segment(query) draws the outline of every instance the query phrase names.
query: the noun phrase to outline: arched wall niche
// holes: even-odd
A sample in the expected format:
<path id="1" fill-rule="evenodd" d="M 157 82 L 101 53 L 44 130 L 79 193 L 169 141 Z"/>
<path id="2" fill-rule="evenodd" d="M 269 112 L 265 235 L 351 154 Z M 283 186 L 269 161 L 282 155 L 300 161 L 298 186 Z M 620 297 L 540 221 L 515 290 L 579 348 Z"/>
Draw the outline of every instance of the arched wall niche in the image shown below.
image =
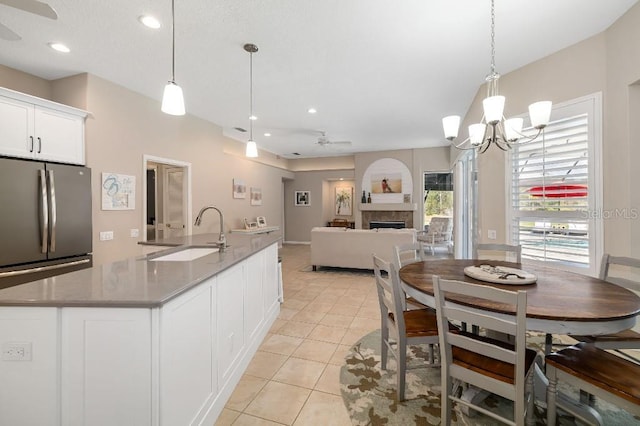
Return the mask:
<path id="1" fill-rule="evenodd" d="M 396 159 L 390 158 L 382 158 L 370 164 L 364 173 L 361 187 L 367 195 L 371 194 L 371 203 L 406 203 L 411 202 L 413 186 L 412 177 L 410 170 L 404 163 Z"/>

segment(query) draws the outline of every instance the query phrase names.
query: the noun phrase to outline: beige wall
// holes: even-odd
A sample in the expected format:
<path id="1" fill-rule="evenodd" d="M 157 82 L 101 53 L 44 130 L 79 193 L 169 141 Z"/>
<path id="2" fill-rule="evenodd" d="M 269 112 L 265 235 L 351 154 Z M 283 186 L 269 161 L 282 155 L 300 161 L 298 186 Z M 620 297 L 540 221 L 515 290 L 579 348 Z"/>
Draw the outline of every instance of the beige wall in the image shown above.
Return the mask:
<path id="1" fill-rule="evenodd" d="M 347 180 L 353 180 L 354 174 L 353 170 L 319 170 L 315 171 L 308 171 L 296 172 L 294 180 L 285 182 L 284 210 L 286 227 L 285 232 L 285 241 L 292 242 L 310 242 L 312 227 L 325 226 L 327 221 L 334 216 L 329 217 L 328 212 L 332 205 L 333 197 L 330 182 L 343 178 Z M 310 206 L 295 206 L 295 191 L 310 191 Z"/>
<path id="2" fill-rule="evenodd" d="M 13 90 L 50 100 L 55 100 L 52 96 L 52 90 L 50 81 L 42 79 L 32 75 L 1 65 L 0 66 L 0 86 Z"/>
<path id="3" fill-rule="evenodd" d="M 192 222 L 201 206 L 212 204 L 222 209 L 225 214 L 226 228 L 240 228 L 244 217 L 255 220 L 255 216 L 265 216 L 269 225 L 282 225 L 283 209 L 282 179 L 293 178 L 293 173 L 284 169 L 287 161 L 262 151 L 259 161 L 246 160 L 243 155 L 244 145 L 224 137 L 220 127 L 192 116 L 175 117 L 161 113 L 159 102 L 145 97 L 95 76 L 85 74 L 50 82 L 14 70 L 9 72 L 5 68 L 0 73 L 0 85 L 39 96 L 46 94 L 53 100 L 88 110 L 92 113 L 86 122 L 86 165 L 92 169 L 94 263 L 99 264 L 137 255 L 142 251 L 137 243 L 145 233 L 143 210 L 142 182 L 145 175 L 143 171 L 143 154 L 192 163 Z M 103 171 L 136 176 L 135 210 L 119 211 L 101 211 L 101 175 Z M 263 206 L 250 206 L 249 199 L 232 199 L 232 182 L 233 178 L 243 179 L 249 187 L 260 187 L 263 195 Z M 193 233 L 218 232 L 219 222 L 215 214 L 205 216 L 202 227 L 194 227 Z M 110 241 L 99 241 L 99 231 L 114 231 L 114 239 Z M 130 238 L 130 229 L 140 229 L 140 238 Z"/>
<path id="4" fill-rule="evenodd" d="M 640 4 L 633 7 L 606 31 L 593 37 L 503 76 L 500 80 L 500 92 L 507 97 L 505 116 L 526 113 L 528 104 L 537 100 L 547 99 L 559 103 L 597 92 L 603 92 L 603 210 L 612 212 L 617 210 L 628 212 L 627 216 L 612 217 L 604 220 L 604 251 L 619 255 L 640 257 L 640 219 L 633 212 L 640 210 L 640 193 L 636 185 L 640 180 L 640 168 L 636 165 L 640 159 L 640 145 L 638 138 L 640 127 L 632 117 L 640 116 L 640 91 L 636 85 L 640 79 L 640 44 L 632 41 L 640 39 Z M 498 242 L 505 239 L 505 156 L 497 148 L 479 156 L 478 172 L 479 200 L 479 242 L 487 241 L 486 230 L 493 229 L 498 230 Z M 486 88 L 481 86 L 463 122 L 461 130 L 482 117 L 481 104 Z M 452 159 L 460 153 L 452 149 Z"/>
<path id="5" fill-rule="evenodd" d="M 425 172 L 450 171 L 449 147 L 357 153 L 354 157 L 335 157 L 311 160 L 290 160 L 290 166 L 294 169 L 304 169 L 317 166 L 316 170 L 296 171 L 294 180 L 285 183 L 285 212 L 286 230 L 285 241 L 296 242 L 310 242 L 310 230 L 316 226 L 325 226 L 326 222 L 334 218 L 334 201 L 335 187 L 341 184 L 335 180 L 342 177 L 350 181 L 354 188 L 354 199 L 353 218 L 356 228 L 361 228 L 362 222 L 359 208 L 362 192 L 362 179 L 367 168 L 375 161 L 385 158 L 392 158 L 403 162 L 411 172 L 413 181 L 413 202 L 418 204 L 418 208 L 414 213 L 414 223 L 416 228 L 422 226 L 422 196 L 423 192 L 422 179 Z M 311 190 L 311 207 L 294 207 L 294 193 L 301 190 Z M 350 158 L 354 160 L 350 169 L 334 170 L 339 164 L 349 165 Z"/>
<path id="6" fill-rule="evenodd" d="M 606 69 L 605 58 L 605 38 L 603 34 L 591 38 L 543 59 L 500 77 L 500 93 L 506 96 L 505 117 L 526 113 L 529 104 L 539 100 L 549 100 L 558 103 L 573 99 L 604 90 Z M 497 230 L 497 242 L 506 242 L 506 190 L 505 186 L 506 156 L 501 150 L 492 146 L 487 152 L 478 156 L 478 242 L 487 242 L 487 229 Z M 486 95 L 486 88 L 483 84 L 479 89 L 473 102 L 461 126 L 460 136 L 465 138 L 468 125 L 478 121 L 482 116 L 482 100 Z M 461 155 L 461 151 L 452 150 L 452 157 Z"/>
<path id="7" fill-rule="evenodd" d="M 640 116 L 640 95 L 637 85 L 640 77 L 640 39 L 640 3 L 632 8 L 606 32 L 606 91 L 604 97 L 604 210 L 640 208 L 640 192 L 637 187 L 640 180 L 640 146 L 638 120 Z M 640 258 L 640 218 L 621 218 L 605 220 L 605 251 L 619 255 L 629 255 Z"/>

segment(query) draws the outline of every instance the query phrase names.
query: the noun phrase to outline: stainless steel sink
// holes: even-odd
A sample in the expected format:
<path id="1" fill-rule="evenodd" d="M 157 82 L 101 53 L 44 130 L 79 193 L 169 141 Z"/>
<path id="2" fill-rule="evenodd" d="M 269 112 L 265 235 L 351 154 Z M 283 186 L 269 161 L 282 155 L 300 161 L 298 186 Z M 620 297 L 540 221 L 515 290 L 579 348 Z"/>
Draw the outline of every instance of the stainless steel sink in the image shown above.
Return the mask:
<path id="1" fill-rule="evenodd" d="M 187 248 L 165 255 L 149 259 L 151 261 L 192 261 L 199 258 L 219 251 L 219 248 L 215 247 L 187 247 Z"/>

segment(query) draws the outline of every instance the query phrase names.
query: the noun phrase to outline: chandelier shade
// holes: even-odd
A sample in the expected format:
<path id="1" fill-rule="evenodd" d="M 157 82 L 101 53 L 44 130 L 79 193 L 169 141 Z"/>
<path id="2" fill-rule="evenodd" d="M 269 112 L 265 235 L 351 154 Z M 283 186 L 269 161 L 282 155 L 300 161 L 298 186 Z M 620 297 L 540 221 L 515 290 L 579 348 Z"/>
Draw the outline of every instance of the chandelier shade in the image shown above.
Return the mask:
<path id="1" fill-rule="evenodd" d="M 522 133 L 524 119 L 519 117 L 508 119 L 504 117 L 506 98 L 498 94 L 498 81 L 500 77 L 495 68 L 495 0 L 491 0 L 491 62 L 490 73 L 486 78 L 487 96 L 482 103 L 484 114 L 480 122 L 470 125 L 468 138 L 458 143 L 454 142 L 458 137 L 458 131 L 461 121 L 460 116 L 455 115 L 444 117 L 442 121 L 445 138 L 452 142 L 453 146 L 459 149 L 476 149 L 482 154 L 493 144 L 505 152 L 515 144 L 529 142 L 536 139 L 549 123 L 552 106 L 550 101 L 535 102 L 529 106 L 529 111 L 531 126 L 539 131 L 534 135 L 528 137 Z"/>

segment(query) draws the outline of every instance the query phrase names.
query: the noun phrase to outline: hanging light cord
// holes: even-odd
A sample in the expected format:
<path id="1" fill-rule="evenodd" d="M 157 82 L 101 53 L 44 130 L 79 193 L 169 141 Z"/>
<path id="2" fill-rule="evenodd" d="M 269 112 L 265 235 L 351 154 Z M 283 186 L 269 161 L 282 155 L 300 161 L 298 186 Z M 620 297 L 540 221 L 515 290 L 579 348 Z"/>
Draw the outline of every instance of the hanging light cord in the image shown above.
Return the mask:
<path id="1" fill-rule="evenodd" d="M 172 0 L 172 77 L 171 82 L 175 84 L 175 10 L 174 6 L 175 0 Z"/>
<path id="2" fill-rule="evenodd" d="M 490 35 L 491 39 L 491 75 L 496 75 L 495 66 L 495 17 L 494 0 L 491 0 L 491 31 Z"/>
<path id="3" fill-rule="evenodd" d="M 253 52 L 250 52 L 250 140 L 253 141 L 253 131 L 252 133 L 253 127 L 253 74 L 252 67 L 253 69 L 252 62 Z"/>

